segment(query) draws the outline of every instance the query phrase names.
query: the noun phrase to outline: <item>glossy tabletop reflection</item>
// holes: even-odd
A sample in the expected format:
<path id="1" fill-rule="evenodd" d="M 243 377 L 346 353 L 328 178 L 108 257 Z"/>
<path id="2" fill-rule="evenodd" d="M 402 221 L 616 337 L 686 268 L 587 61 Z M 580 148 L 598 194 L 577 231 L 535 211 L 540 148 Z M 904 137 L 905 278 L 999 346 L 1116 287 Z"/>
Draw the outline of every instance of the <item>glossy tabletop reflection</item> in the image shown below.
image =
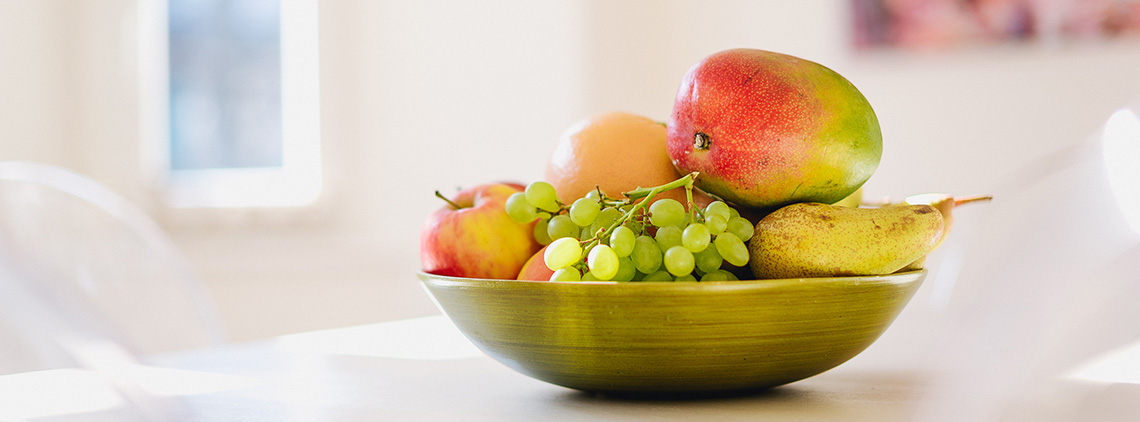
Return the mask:
<path id="1" fill-rule="evenodd" d="M 868 350 L 868 355 L 811 378 L 764 391 L 722 396 L 651 398 L 594 394 L 560 387 L 526 377 L 483 355 L 442 315 L 424 317 L 290 335 L 259 342 L 223 346 L 163 356 L 147 365 L 125 365 L 99 373 L 78 369 L 64 369 L 0 376 L 0 393 L 6 400 L 0 403 L 0 420 L 100 421 L 163 420 L 188 421 L 361 421 L 384 420 L 417 421 L 521 421 L 672 420 L 893 421 L 938 420 L 937 414 L 926 413 L 932 393 L 937 393 L 934 374 L 891 364 L 890 348 Z M 1011 420 L 1062 420 L 1094 410 L 1109 413 L 1087 420 L 1112 420 L 1137 410 L 1134 399 L 1140 396 L 1138 384 L 1068 382 L 1044 392 L 1070 399 L 1048 403 L 1049 396 L 1037 396 L 1043 401 L 1002 407 Z M 938 399 L 956 399 L 959 392 L 944 393 Z"/>
<path id="2" fill-rule="evenodd" d="M 851 371 L 836 370 L 801 382 L 760 392 L 727 396 L 654 398 L 597 395 L 565 388 L 528 378 L 480 354 L 442 315 L 388 323 L 288 336 L 271 343 L 234 347 L 222 351 L 173 357 L 168 361 L 179 368 L 208 371 L 230 368 L 225 372 L 264 380 L 268 383 L 258 387 L 179 398 L 189 420 L 220 420 L 231 417 L 246 420 L 370 420 L 380 415 L 391 420 L 469 420 L 473 421 L 534 420 L 568 421 L 681 419 L 715 415 L 718 420 L 750 420 L 762 415 L 782 420 L 905 420 L 921 386 L 919 377 L 906 373 Z"/>

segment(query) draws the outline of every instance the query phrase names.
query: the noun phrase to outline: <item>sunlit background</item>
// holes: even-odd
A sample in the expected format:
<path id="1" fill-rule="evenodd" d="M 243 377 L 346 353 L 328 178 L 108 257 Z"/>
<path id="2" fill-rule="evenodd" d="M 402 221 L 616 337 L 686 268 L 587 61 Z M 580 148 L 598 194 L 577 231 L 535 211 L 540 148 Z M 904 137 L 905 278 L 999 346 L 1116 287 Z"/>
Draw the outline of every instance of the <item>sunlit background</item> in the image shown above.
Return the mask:
<path id="1" fill-rule="evenodd" d="M 185 254 L 219 308 L 229 339 L 240 341 L 315 329 L 434 314 L 435 309 L 417 282 L 419 225 L 429 212 L 442 205 L 431 193 L 493 181 L 530 181 L 541 177 L 546 157 L 561 132 L 579 119 L 617 109 L 665 120 L 682 74 L 701 57 L 726 48 L 752 47 L 794 54 L 832 67 L 859 87 L 878 112 L 884 136 L 883 164 L 865 187 L 868 198 L 899 197 L 917 193 L 987 194 L 1006 187 L 1022 168 L 1093 136 L 1116 110 L 1140 101 L 1140 44 L 1136 1 L 999 2 L 869 1 L 461 1 L 166 0 L 0 0 L 0 160 L 29 160 L 58 165 L 95 178 L 149 212 Z"/>

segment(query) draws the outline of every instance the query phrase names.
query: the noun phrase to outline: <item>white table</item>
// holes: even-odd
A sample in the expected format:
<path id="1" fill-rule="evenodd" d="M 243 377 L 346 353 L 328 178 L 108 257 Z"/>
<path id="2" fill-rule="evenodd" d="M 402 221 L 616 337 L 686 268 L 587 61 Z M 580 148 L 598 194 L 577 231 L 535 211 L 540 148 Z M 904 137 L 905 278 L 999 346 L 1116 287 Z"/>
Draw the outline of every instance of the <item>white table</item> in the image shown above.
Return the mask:
<path id="1" fill-rule="evenodd" d="M 931 392 L 932 378 L 922 371 L 891 369 L 886 355 L 882 365 L 865 363 L 843 365 L 824 374 L 765 392 L 731 397 L 655 400 L 602 396 L 559 387 L 523 376 L 481 354 L 440 315 L 286 336 L 269 341 L 227 346 L 166 356 L 158 360 L 159 366 L 126 367 L 111 378 L 81 370 L 59 370 L 0 377 L 0 420 L 4 420 L 5 396 L 9 415 L 39 420 L 118 420 L 259 421 L 582 421 L 616 420 L 637 421 L 683 420 L 875 421 L 934 420 L 938 416 L 922 412 Z M 1080 420 L 1115 420 L 1139 409 L 1140 385 L 1067 383 L 1056 393 L 1080 399 L 1059 407 L 1056 403 L 1016 403 L 1009 407 L 1013 420 L 1033 420 L 1082 412 Z M 26 404 L 33 400 L 49 400 L 12 415 L 13 399 Z"/>

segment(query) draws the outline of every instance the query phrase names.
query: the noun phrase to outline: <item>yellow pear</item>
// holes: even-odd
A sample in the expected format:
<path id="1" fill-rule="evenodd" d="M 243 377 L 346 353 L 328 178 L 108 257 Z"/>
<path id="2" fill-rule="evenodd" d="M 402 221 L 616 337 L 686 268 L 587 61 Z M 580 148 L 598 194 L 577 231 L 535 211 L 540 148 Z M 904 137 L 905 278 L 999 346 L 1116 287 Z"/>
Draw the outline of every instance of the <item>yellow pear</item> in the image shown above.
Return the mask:
<path id="1" fill-rule="evenodd" d="M 779 209 L 763 218 L 757 225 L 749 246 L 751 269 L 758 279 L 890 274 L 917 260 L 932 249 L 943 235 L 943 215 L 931 205 L 901 205 L 878 208 L 853 208 L 817 203 L 797 203 Z"/>
<path id="2" fill-rule="evenodd" d="M 838 202 L 834 203 L 834 205 L 856 208 L 860 206 L 862 202 L 863 196 L 863 191 L 861 187 L 850 195 L 843 199 Z"/>
<path id="3" fill-rule="evenodd" d="M 938 244 L 949 234 L 953 221 L 952 210 L 957 207 L 966 204 L 992 200 L 992 196 L 986 195 L 982 196 L 954 197 L 948 194 L 936 193 L 928 193 L 926 194 L 911 195 L 903 199 L 903 204 L 908 205 L 930 205 L 939 210 L 943 217 L 944 223 L 944 233 Z"/>
<path id="4" fill-rule="evenodd" d="M 988 201 L 992 200 L 992 196 L 985 195 L 962 197 L 954 197 L 948 194 L 940 193 L 928 193 L 924 194 L 912 195 L 904 198 L 902 205 L 930 205 L 939 210 L 943 217 L 943 232 L 932 250 L 941 245 L 941 244 L 949 234 L 953 224 L 953 209 L 959 206 L 971 203 Z M 905 271 L 921 269 L 925 266 L 925 254 L 900 270 Z"/>

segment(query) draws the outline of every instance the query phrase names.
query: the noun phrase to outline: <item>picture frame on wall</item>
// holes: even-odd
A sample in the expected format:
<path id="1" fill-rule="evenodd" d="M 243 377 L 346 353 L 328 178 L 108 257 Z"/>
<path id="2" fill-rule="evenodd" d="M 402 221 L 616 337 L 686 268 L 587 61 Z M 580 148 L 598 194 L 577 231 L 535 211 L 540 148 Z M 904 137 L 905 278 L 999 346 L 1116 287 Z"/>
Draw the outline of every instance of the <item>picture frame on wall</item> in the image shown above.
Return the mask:
<path id="1" fill-rule="evenodd" d="M 1140 39 L 1140 0 L 850 0 L 853 13 L 853 40 L 857 50 L 890 48 L 897 49 L 941 49 L 972 45 L 1007 43 L 1043 43 L 1073 41 L 1093 41 L 1126 38 Z"/>

